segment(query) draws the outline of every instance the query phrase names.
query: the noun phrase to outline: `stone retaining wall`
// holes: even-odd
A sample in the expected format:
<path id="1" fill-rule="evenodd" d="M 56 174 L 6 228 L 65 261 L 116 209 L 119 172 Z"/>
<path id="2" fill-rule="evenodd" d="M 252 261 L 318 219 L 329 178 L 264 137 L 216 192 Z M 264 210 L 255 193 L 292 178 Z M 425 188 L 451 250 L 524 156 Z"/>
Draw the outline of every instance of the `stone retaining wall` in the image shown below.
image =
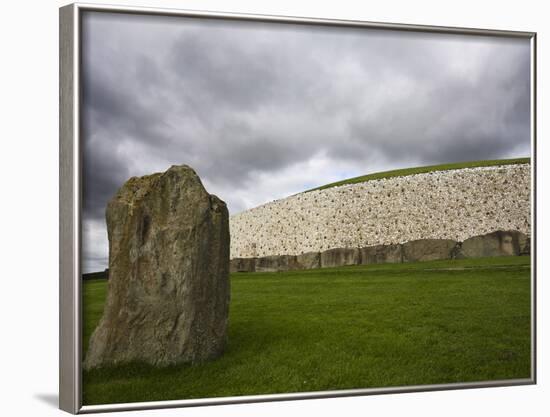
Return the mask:
<path id="1" fill-rule="evenodd" d="M 230 217 L 231 249 L 231 258 L 256 258 L 277 255 L 298 255 L 314 252 L 323 253 L 331 249 L 347 248 L 351 249 L 402 244 L 423 239 L 443 239 L 459 241 L 498 230 L 514 230 L 530 235 L 530 164 L 520 164 L 444 171 L 378 180 L 303 193 L 269 203 Z M 389 261 L 395 260 L 396 254 L 377 253 L 375 249 L 369 249 L 365 256 L 375 258 L 386 257 Z M 418 256 L 405 247 L 405 256 Z M 326 253 L 324 262 L 330 262 Z"/>
<path id="2" fill-rule="evenodd" d="M 423 239 L 407 242 L 403 244 L 379 245 L 361 248 L 335 248 L 320 252 L 311 252 L 299 255 L 275 255 L 253 258 L 235 258 L 230 261 L 230 272 L 272 272 L 358 265 L 411 262 L 501 256 L 517 256 L 530 254 L 530 237 L 518 231 L 496 231 L 488 234 L 472 237 L 462 242 L 458 242 L 450 239 Z"/>

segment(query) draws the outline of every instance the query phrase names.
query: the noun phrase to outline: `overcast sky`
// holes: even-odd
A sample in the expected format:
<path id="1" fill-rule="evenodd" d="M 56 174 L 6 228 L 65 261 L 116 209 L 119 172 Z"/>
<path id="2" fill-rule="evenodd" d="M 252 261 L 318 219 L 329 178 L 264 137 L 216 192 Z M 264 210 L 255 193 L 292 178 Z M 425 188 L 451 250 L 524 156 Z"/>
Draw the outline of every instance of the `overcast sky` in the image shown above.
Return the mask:
<path id="1" fill-rule="evenodd" d="M 231 214 L 326 183 L 381 170 L 458 161 L 530 156 L 529 40 L 326 27 L 85 12 L 83 23 L 83 143 L 84 149 L 83 272 L 102 270 L 108 266 L 108 247 L 104 212 L 107 202 L 129 177 L 164 171 L 174 164 L 188 164 L 196 170 L 208 190 L 226 201 Z"/>

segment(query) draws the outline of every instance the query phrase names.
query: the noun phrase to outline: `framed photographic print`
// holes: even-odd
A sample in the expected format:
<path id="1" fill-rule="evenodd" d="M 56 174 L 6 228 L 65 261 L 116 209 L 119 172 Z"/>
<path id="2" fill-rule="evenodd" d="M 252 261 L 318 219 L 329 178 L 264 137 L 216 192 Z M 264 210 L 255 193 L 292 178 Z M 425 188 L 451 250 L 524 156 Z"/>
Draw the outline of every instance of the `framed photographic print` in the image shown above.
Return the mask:
<path id="1" fill-rule="evenodd" d="M 535 148 L 536 33 L 80 4 L 60 8 L 60 408 L 73 413 L 530 384 L 536 382 L 535 343 Z"/>

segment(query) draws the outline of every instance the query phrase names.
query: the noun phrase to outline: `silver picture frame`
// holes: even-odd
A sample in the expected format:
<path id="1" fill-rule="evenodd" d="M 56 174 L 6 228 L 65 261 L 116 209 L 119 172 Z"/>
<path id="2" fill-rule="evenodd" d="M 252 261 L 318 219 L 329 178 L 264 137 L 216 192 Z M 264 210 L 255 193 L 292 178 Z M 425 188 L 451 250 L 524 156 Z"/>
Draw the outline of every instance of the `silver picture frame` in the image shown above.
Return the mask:
<path id="1" fill-rule="evenodd" d="M 443 390 L 536 384 L 536 297 L 536 139 L 536 32 L 528 32 L 416 25 L 344 20 L 318 19 L 302 17 L 276 16 L 139 7 L 74 3 L 60 8 L 59 13 L 59 75 L 60 79 L 59 102 L 60 117 L 59 146 L 60 169 L 59 198 L 59 356 L 59 408 L 73 414 L 114 411 L 151 409 L 290 400 Z M 296 393 L 182 400 L 83 406 L 82 401 L 82 291 L 81 268 L 81 195 L 82 191 L 81 164 L 82 159 L 81 132 L 81 25 L 82 13 L 91 11 L 116 13 L 225 19 L 271 23 L 294 23 L 307 25 L 368 28 L 405 31 L 521 38 L 529 39 L 531 48 L 531 182 L 531 233 L 532 239 L 531 278 L 531 378 L 470 383 L 459 383 Z"/>

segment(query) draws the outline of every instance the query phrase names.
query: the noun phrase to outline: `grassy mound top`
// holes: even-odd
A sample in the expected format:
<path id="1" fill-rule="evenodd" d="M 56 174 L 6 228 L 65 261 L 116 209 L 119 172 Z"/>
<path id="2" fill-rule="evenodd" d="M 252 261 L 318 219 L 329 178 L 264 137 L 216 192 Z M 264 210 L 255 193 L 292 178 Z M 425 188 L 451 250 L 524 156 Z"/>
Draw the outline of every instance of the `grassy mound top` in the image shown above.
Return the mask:
<path id="1" fill-rule="evenodd" d="M 515 159 L 484 160 L 442 164 L 409 168 L 380 172 L 356 177 L 331 183 L 306 191 L 306 192 L 325 189 L 339 186 L 359 183 L 368 181 L 413 175 L 418 174 L 467 168 L 485 167 L 506 165 L 525 164 L 530 163 L 530 158 L 517 158 Z"/>

